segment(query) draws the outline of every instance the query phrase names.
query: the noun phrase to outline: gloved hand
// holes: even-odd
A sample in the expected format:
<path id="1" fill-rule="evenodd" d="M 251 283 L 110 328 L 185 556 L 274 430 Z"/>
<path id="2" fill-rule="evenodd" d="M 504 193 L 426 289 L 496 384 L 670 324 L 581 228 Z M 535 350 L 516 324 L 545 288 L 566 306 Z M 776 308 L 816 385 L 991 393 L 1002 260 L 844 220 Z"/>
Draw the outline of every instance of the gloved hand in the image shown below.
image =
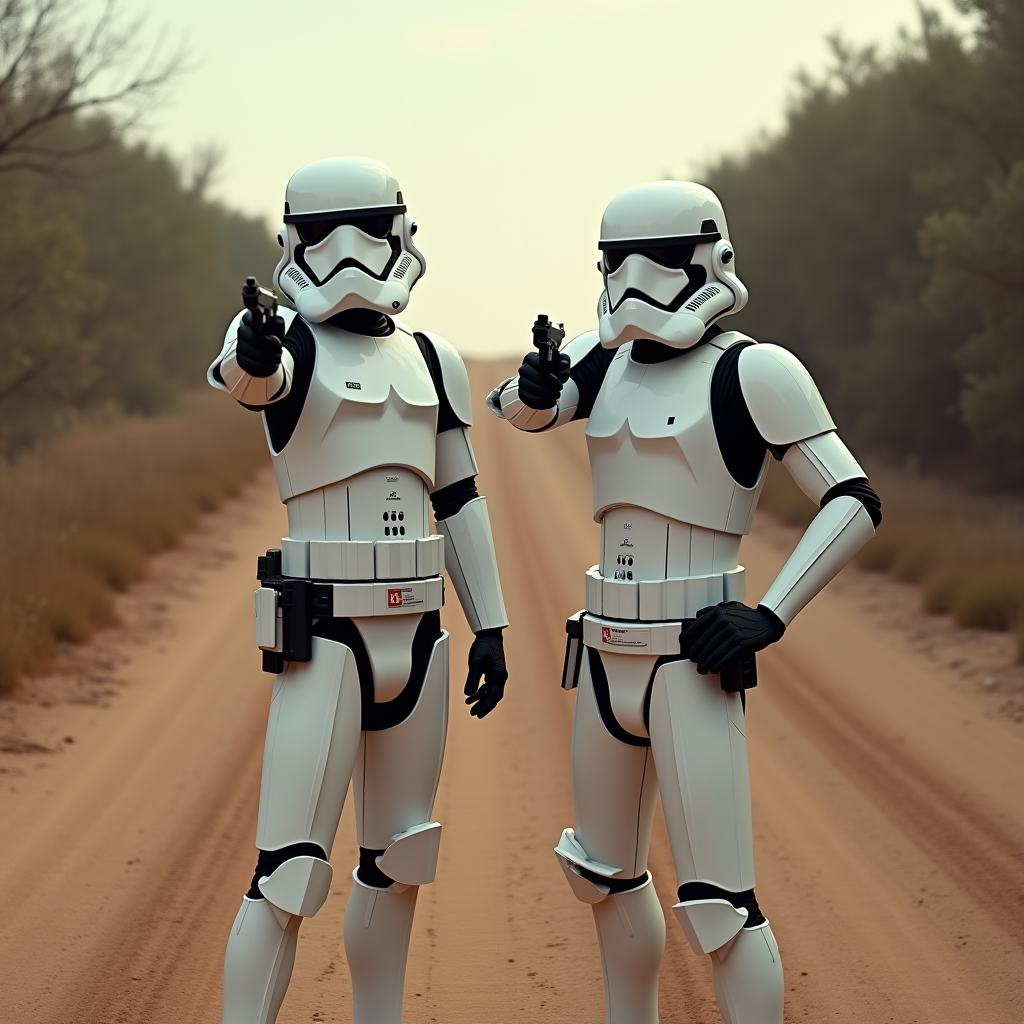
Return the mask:
<path id="1" fill-rule="evenodd" d="M 469 670 L 464 690 L 467 705 L 473 705 L 469 714 L 482 718 L 494 709 L 503 696 L 505 684 L 508 678 L 503 647 L 502 629 L 496 628 L 480 630 L 470 648 L 468 660 Z M 480 683 L 482 675 L 485 681 Z"/>
<path id="2" fill-rule="evenodd" d="M 692 623 L 681 632 L 680 639 L 681 651 L 697 664 L 697 670 L 702 674 L 719 673 L 725 665 L 741 654 L 760 651 L 781 638 L 785 631 L 785 624 L 769 609 L 762 606 L 751 608 L 738 601 L 731 601 L 701 609 Z"/>
<path id="3" fill-rule="evenodd" d="M 542 370 L 540 364 L 540 353 L 535 351 L 527 354 L 519 370 L 519 397 L 527 407 L 540 410 L 552 408 L 556 405 L 564 384 L 569 378 L 570 360 L 564 353 L 558 352 L 550 371 Z"/>
<path id="4" fill-rule="evenodd" d="M 263 333 L 253 329 L 251 312 L 247 310 L 244 314 L 237 330 L 236 360 L 242 370 L 254 377 L 263 378 L 272 376 L 280 365 L 285 325 L 282 317 L 276 316 L 269 320 Z"/>

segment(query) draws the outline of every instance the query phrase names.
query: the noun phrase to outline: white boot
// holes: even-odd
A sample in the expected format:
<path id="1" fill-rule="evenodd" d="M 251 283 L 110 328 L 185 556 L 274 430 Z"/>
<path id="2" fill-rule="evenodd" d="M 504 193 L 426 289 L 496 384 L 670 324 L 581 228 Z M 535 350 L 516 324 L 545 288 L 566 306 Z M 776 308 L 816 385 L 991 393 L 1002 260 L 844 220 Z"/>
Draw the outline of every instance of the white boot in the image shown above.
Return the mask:
<path id="1" fill-rule="evenodd" d="M 649 874 L 647 881 L 639 888 L 607 897 L 593 907 L 599 942 L 605 986 L 607 1024 L 658 1024 L 658 982 L 665 941 L 665 921 L 652 880 Z"/>
<path id="2" fill-rule="evenodd" d="M 267 900 L 253 900 L 246 896 L 233 923 L 225 954 L 223 1015 L 221 1024 L 274 1024 L 289 984 L 294 961 L 298 930 L 302 919 L 272 907 Z"/>
<path id="3" fill-rule="evenodd" d="M 412 923 L 419 887 L 396 883 L 386 890 L 365 886 L 353 872 L 354 883 L 347 903 L 344 926 L 345 948 L 352 979 L 354 1024 L 401 1024 L 405 974 Z"/>
<path id="4" fill-rule="evenodd" d="M 714 987 L 719 1008 L 726 1024 L 783 1024 L 784 982 L 782 966 L 777 945 L 767 921 L 758 927 L 741 930 L 731 942 L 711 954 Z"/>

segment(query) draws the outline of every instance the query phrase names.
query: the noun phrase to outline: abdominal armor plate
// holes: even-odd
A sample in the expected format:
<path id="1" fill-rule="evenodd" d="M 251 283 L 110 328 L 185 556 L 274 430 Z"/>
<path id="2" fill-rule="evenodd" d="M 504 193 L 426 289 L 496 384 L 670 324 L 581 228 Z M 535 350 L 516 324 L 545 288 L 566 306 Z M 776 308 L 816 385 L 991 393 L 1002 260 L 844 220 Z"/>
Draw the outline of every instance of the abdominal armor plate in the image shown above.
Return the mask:
<path id="1" fill-rule="evenodd" d="M 429 485 L 433 483 L 438 399 L 429 372 L 412 334 L 397 325 L 393 335 L 378 339 L 351 334 L 326 324 L 307 324 L 316 339 L 316 362 L 306 400 L 292 436 L 280 453 L 272 453 L 282 500 L 331 484 L 379 466 L 409 467 Z"/>
<path id="2" fill-rule="evenodd" d="M 733 480 L 721 455 L 711 415 L 710 386 L 714 367 L 724 350 L 748 338 L 731 331 L 663 363 L 637 364 L 630 359 L 632 344 L 622 345 L 613 359 L 590 416 L 586 432 L 593 477 L 595 519 L 614 506 L 627 505 L 648 509 L 684 523 L 731 534 L 748 534 L 764 476 L 763 470 L 754 488 L 744 488 Z"/>

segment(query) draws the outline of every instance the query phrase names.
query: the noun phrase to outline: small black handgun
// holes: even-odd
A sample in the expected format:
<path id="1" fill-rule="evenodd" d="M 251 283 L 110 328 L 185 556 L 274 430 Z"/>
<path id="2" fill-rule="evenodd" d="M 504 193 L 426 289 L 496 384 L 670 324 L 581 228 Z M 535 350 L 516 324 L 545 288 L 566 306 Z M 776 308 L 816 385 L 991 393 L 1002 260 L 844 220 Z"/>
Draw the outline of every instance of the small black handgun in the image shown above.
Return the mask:
<path id="1" fill-rule="evenodd" d="M 559 351 L 561 343 L 565 336 L 564 324 L 556 325 L 550 321 L 546 314 L 539 314 L 532 328 L 534 346 L 538 349 L 540 356 L 540 368 L 545 371 L 550 371 L 554 363 L 555 357 Z"/>
<path id="2" fill-rule="evenodd" d="M 258 334 L 264 334 L 269 323 L 277 314 L 277 299 L 274 291 L 260 285 L 255 277 L 248 276 L 241 290 L 242 303 L 250 313 L 252 329 Z"/>

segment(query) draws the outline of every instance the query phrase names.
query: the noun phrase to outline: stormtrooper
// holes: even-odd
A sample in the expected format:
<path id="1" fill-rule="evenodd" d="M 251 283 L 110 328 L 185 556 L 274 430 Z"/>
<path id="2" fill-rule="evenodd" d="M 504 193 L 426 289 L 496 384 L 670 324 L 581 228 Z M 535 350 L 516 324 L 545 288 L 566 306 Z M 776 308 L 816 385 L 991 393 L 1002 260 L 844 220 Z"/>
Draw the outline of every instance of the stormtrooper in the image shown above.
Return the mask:
<path id="1" fill-rule="evenodd" d="M 438 335 L 414 332 L 397 319 L 426 268 L 397 182 L 388 168 L 373 159 L 342 158 L 317 161 L 297 171 L 287 184 L 281 258 L 273 277 L 274 293 L 250 279 L 243 293 L 248 309 L 233 319 L 208 381 L 247 408 L 261 411 L 282 500 L 287 508 L 289 536 L 260 560 L 254 627 L 266 670 L 274 673 L 259 803 L 256 871 L 230 931 L 225 959 L 224 1024 L 265 1024 L 276 1020 L 291 974 L 300 924 L 324 905 L 333 879 L 329 856 L 351 780 L 360 852 L 343 925 L 356 1024 L 400 1023 L 409 939 L 419 886 L 434 881 L 442 825 L 430 819 L 444 750 L 448 711 L 448 634 L 439 626 L 445 567 L 474 633 L 466 690 L 470 713 L 483 718 L 501 700 L 507 676 L 501 638 L 506 619 L 485 499 L 475 489 L 477 467 L 466 429 L 473 423 L 467 371 L 453 347 Z M 438 533 L 430 531 L 428 504 L 432 506 Z M 276 294 L 288 305 L 277 313 Z"/>
<path id="2" fill-rule="evenodd" d="M 598 303 L 598 329 L 582 334 L 558 352 L 544 341 L 487 399 L 491 410 L 520 430 L 539 433 L 584 419 L 593 480 L 594 517 L 601 525 L 601 561 L 585 574 L 586 609 L 569 620 L 563 687 L 577 689 L 572 742 L 575 824 L 564 831 L 554 851 L 575 896 L 593 908 L 602 961 L 608 1024 L 650 1024 L 657 1021 L 658 978 L 665 937 L 664 920 L 647 865 L 652 816 L 659 789 L 677 875 L 676 917 L 694 953 L 710 956 L 718 1006 L 726 1024 L 782 1024 L 784 987 L 778 947 L 756 899 L 744 713 L 745 691 L 756 683 L 755 653 L 781 638 L 790 622 L 872 536 L 882 508 L 862 469 L 844 445 L 809 373 L 789 351 L 718 327 L 720 319 L 743 308 L 748 293 L 739 279 L 723 208 L 713 192 L 698 184 L 665 180 L 629 189 L 612 200 L 604 214 L 599 245 L 604 288 Z M 737 559 L 772 458 L 779 460 L 820 510 L 758 606 L 745 605 L 744 570 Z"/>

